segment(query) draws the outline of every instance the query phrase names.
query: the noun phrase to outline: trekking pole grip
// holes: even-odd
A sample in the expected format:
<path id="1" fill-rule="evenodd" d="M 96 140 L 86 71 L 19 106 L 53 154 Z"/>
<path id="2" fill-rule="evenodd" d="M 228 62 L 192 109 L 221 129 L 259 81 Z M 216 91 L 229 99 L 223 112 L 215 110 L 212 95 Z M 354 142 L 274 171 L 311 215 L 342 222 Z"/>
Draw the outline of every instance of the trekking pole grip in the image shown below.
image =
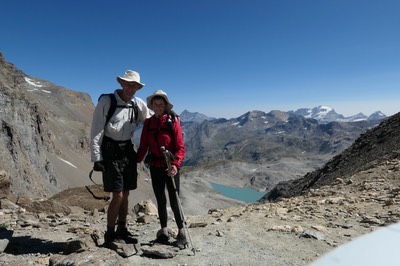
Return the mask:
<path id="1" fill-rule="evenodd" d="M 161 146 L 160 148 L 164 156 L 168 169 L 169 171 L 171 168 L 171 161 L 170 152 L 167 150 L 166 149 L 164 146 Z"/>

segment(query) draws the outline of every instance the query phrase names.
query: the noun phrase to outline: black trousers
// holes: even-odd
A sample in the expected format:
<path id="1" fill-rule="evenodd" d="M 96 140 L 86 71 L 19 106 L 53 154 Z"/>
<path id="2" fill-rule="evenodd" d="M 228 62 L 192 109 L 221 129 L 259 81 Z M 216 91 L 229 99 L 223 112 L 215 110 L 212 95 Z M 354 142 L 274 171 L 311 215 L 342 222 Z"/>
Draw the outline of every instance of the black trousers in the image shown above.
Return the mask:
<path id="1" fill-rule="evenodd" d="M 175 189 L 173 185 L 172 178 L 168 176 L 165 167 L 157 167 L 151 166 L 150 169 L 153 190 L 157 201 L 158 211 L 160 222 L 162 228 L 167 227 L 167 223 L 168 217 L 167 210 L 166 187 L 167 189 L 171 208 L 174 214 L 174 215 L 178 229 L 183 228 L 183 219 L 179 210 L 178 200 L 176 196 Z M 179 171 L 178 174 L 174 176 L 175 183 L 178 194 L 179 194 Z"/>

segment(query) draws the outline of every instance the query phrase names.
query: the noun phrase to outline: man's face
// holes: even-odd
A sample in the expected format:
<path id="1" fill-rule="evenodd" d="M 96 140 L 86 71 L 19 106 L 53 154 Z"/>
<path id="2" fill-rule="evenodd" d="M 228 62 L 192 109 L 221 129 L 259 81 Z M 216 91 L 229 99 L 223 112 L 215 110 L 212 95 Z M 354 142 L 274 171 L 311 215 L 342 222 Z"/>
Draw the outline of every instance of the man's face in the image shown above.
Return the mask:
<path id="1" fill-rule="evenodd" d="M 121 79 L 120 83 L 123 90 L 123 94 L 126 100 L 127 99 L 131 99 L 132 97 L 136 92 L 138 90 L 142 87 L 141 85 L 135 82 L 129 82 L 122 80 Z"/>

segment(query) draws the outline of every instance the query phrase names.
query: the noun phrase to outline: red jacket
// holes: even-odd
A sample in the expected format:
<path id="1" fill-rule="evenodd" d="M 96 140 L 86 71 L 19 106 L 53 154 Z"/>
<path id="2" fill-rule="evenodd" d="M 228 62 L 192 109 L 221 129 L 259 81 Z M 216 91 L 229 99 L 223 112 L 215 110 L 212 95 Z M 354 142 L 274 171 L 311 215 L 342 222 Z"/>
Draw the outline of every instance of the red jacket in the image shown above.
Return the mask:
<path id="1" fill-rule="evenodd" d="M 159 118 L 154 115 L 145 120 L 141 134 L 140 145 L 137 152 L 137 162 L 141 162 L 150 150 L 153 158 L 149 164 L 152 166 L 161 167 L 166 167 L 166 163 L 160 147 L 163 146 L 175 156 L 175 160 L 171 163 L 179 169 L 184 159 L 185 149 L 181 126 L 178 118 L 175 116 L 175 122 L 167 122 L 169 114 L 165 114 Z M 172 123 L 172 130 L 171 127 L 171 123 Z"/>

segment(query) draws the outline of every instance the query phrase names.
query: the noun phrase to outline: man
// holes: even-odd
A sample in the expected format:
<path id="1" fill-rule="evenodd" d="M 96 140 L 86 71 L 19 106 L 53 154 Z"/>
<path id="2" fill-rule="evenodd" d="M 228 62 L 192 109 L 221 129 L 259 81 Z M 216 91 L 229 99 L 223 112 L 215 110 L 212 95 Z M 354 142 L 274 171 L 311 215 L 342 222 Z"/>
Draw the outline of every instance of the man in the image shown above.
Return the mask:
<path id="1" fill-rule="evenodd" d="M 136 154 L 131 139 L 133 137 L 137 122 L 144 123 L 145 119 L 151 116 L 151 112 L 148 108 L 146 104 L 142 99 L 134 97 L 135 93 L 142 88 L 145 84 L 141 83 L 139 73 L 128 69 L 121 78 L 119 75 L 116 79 L 122 88 L 115 90 L 113 94 L 104 95 L 100 96 L 99 101 L 94 111 L 91 132 L 91 160 L 94 164 L 93 170 L 103 172 L 103 179 L 104 191 L 113 193 L 107 213 L 107 230 L 104 236 L 106 245 L 117 239 L 125 239 L 131 235 L 126 228 L 126 220 L 128 212 L 128 201 L 129 191 L 137 188 L 137 171 Z M 118 218 L 118 223 L 117 230 L 114 229 Z M 110 115 L 110 109 L 115 111 Z"/>

